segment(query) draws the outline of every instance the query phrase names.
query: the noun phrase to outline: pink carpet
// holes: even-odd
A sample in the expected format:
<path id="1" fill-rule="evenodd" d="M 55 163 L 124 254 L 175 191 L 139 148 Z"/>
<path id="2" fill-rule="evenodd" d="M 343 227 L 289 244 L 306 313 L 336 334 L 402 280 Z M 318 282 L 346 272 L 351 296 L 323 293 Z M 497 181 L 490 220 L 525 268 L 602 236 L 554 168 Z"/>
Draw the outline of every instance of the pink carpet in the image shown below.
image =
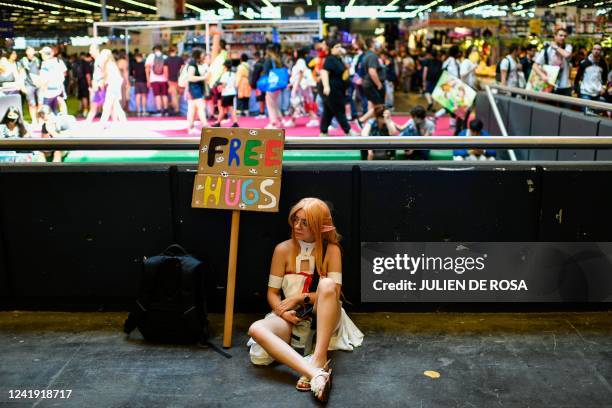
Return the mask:
<path id="1" fill-rule="evenodd" d="M 177 118 L 156 117 L 136 118 L 129 118 L 127 123 L 111 123 L 107 129 L 103 129 L 98 122 L 90 124 L 78 120 L 72 136 L 113 137 L 185 137 L 192 136 L 187 133 L 185 120 Z M 318 127 L 310 128 L 305 126 L 309 118 L 298 118 L 296 122 L 296 127 L 286 128 L 286 136 L 318 136 L 320 132 Z M 259 119 L 252 117 L 239 118 L 239 125 L 243 128 L 264 128 L 268 123 L 268 119 Z M 452 131 L 449 127 L 449 117 L 442 117 L 437 122 L 435 135 L 445 136 L 452 135 Z M 394 121 L 399 124 L 403 124 L 408 120 L 408 116 L 393 116 Z M 340 129 L 329 129 L 329 136 L 343 136 L 344 132 Z M 353 130 L 358 131 L 356 125 L 352 124 Z M 229 127 L 232 123 L 228 123 L 222 127 Z"/>

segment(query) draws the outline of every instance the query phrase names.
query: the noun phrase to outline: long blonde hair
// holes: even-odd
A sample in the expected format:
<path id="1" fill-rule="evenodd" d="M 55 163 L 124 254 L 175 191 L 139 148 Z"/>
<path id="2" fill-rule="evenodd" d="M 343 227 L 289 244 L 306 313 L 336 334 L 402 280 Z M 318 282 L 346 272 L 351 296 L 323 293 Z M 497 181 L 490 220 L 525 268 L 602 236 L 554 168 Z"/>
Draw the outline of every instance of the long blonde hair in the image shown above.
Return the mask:
<path id="1" fill-rule="evenodd" d="M 289 212 L 288 222 L 291 227 L 291 237 L 294 244 L 294 257 L 298 256 L 300 246 L 295 236 L 293 218 L 298 211 L 303 210 L 306 214 L 306 220 L 315 240 L 314 256 L 316 268 L 320 276 L 325 277 L 328 271 L 323 269 L 323 248 L 324 244 L 334 244 L 338 245 L 341 237 L 335 228 L 328 205 L 320 199 L 311 197 L 301 199 L 297 204 L 295 204 Z"/>

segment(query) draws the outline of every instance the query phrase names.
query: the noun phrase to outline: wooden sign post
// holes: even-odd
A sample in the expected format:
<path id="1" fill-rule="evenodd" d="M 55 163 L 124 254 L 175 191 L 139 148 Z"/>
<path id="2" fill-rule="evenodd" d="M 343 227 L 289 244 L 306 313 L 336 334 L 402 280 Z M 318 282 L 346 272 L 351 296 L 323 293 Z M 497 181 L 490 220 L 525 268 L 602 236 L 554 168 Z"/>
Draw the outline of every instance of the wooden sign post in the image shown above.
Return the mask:
<path id="1" fill-rule="evenodd" d="M 198 168 L 194 183 L 191 207 L 213 209 L 232 209 L 232 219 L 229 251 L 223 347 L 231 347 L 239 229 L 240 211 L 255 211 L 278 212 L 282 170 L 282 156 L 284 144 L 284 129 L 275 130 L 230 128 L 203 128 L 201 137 Z"/>

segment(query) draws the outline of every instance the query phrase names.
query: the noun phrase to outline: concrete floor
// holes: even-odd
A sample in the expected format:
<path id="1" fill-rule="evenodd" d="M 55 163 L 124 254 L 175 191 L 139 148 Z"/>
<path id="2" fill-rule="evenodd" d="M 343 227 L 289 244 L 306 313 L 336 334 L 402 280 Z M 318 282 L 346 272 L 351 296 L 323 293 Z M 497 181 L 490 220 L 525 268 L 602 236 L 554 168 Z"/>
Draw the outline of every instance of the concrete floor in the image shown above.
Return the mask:
<path id="1" fill-rule="evenodd" d="M 591 313 L 505 314 L 457 314 L 439 313 L 399 314 L 377 313 L 351 315 L 366 336 L 363 346 L 354 352 L 332 352 L 335 377 L 329 406 L 446 407 L 612 407 L 612 312 Z M 283 366 L 253 367 L 248 358 L 246 328 L 258 316 L 236 315 L 233 347 L 229 351 L 234 357 L 228 360 L 211 350 L 189 347 L 151 345 L 137 339 L 127 340 L 121 331 L 125 313 L 1 312 L 0 320 L 0 406 L 121 407 L 204 407 L 227 406 L 304 407 L 316 405 L 310 393 L 298 393 L 293 387 L 298 375 Z M 72 389 L 71 399 L 9 402 L 9 389 Z M 222 331 L 222 315 L 211 315 L 211 323 L 217 335 Z M 433 379 L 424 375 L 426 369 L 440 372 L 440 378 Z M 220 336 L 215 336 L 214 343 L 221 344 Z"/>

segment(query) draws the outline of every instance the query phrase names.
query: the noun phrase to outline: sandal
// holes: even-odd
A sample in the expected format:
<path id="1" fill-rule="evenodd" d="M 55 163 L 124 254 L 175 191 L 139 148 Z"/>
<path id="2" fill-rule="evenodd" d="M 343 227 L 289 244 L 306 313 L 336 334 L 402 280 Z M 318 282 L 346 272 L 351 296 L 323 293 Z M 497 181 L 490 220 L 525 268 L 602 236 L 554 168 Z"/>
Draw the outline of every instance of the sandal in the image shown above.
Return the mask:
<path id="1" fill-rule="evenodd" d="M 310 381 L 308 377 L 306 376 L 301 376 L 298 380 L 295 387 L 298 391 L 303 392 L 309 391 L 311 390 Z M 329 369 L 329 365 L 331 361 L 332 360 L 328 360 L 323 367 L 323 369 L 327 371 Z M 305 357 L 304 357 L 306 361 L 310 363 L 312 359 L 313 355 L 311 354 Z"/>
<path id="2" fill-rule="evenodd" d="M 321 402 L 325 403 L 328 401 L 331 388 L 332 384 L 332 368 L 327 371 L 321 367 L 317 372 L 311 379 L 311 390 L 316 398 Z M 315 381 L 316 378 L 321 376 L 325 378 L 325 382 L 322 386 L 320 382 Z"/>
<path id="3" fill-rule="evenodd" d="M 306 392 L 311 390 L 310 381 L 307 376 L 301 376 L 298 380 L 295 387 L 298 391 L 302 392 Z"/>
<path id="4" fill-rule="evenodd" d="M 298 380 L 296 384 L 296 388 L 297 390 L 302 392 L 306 391 L 310 391 L 310 381 L 308 377 L 306 376 L 301 376 Z M 310 354 L 307 356 L 303 358 L 309 363 L 311 362 L 313 355 L 314 354 Z"/>

